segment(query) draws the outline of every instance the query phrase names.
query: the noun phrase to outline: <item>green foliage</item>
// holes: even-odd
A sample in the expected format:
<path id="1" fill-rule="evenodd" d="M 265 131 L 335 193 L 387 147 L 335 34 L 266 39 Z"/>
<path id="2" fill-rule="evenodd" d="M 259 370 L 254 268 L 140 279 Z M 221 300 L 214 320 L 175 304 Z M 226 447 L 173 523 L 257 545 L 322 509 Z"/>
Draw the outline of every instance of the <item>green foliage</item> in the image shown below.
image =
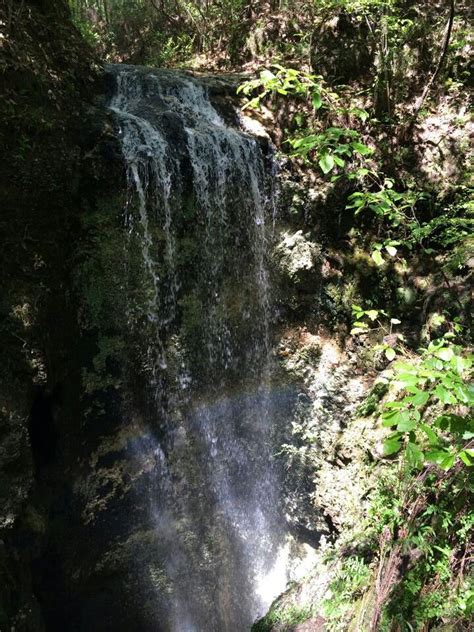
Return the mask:
<path id="1" fill-rule="evenodd" d="M 369 585 L 372 572 L 370 568 L 366 563 L 363 558 L 356 556 L 350 556 L 346 558 L 343 558 L 338 568 L 330 585 L 329 590 L 322 605 L 323 610 L 326 621 L 325 628 L 330 632 L 336 632 L 347 629 L 354 610 L 354 604 L 364 593 Z"/>
<path id="2" fill-rule="evenodd" d="M 474 516 L 468 509 L 472 500 L 472 471 L 461 468 L 445 473 L 437 474 L 424 472 L 415 479 L 407 478 L 402 481 L 384 481 L 373 497 L 366 536 L 372 539 L 384 539 L 382 534 L 400 534 L 403 554 L 413 561 L 401 576 L 385 605 L 380 628 L 382 632 L 392 630 L 394 625 L 405 631 L 431 629 L 441 622 L 447 624 L 456 623 L 462 630 L 473 614 L 473 578 L 466 564 L 466 557 L 471 549 Z M 387 556 L 401 541 L 396 539 L 388 539 Z"/>
<path id="3" fill-rule="evenodd" d="M 243 109 L 260 107 L 263 100 L 274 94 L 297 97 L 309 98 L 315 110 L 319 110 L 323 105 L 327 107 L 326 101 L 332 94 L 325 85 L 321 76 L 315 75 L 291 68 L 287 68 L 275 63 L 272 67 L 274 71 L 267 69 L 261 70 L 257 78 L 243 82 L 236 91 L 250 97 L 258 89 L 258 94 L 251 99 L 244 105 Z"/>
<path id="4" fill-rule="evenodd" d="M 366 210 L 372 212 L 376 217 L 387 219 L 392 226 L 396 227 L 406 223 L 408 218 L 413 214 L 413 210 L 420 197 L 422 194 L 409 189 L 403 192 L 399 192 L 394 189 L 394 183 L 393 179 L 387 178 L 373 171 L 365 174 L 377 182 L 377 187 L 375 191 L 371 189 L 366 189 L 351 194 L 348 199 L 349 203 L 345 209 L 353 209 L 356 216 Z"/>
<path id="5" fill-rule="evenodd" d="M 374 351 L 379 350 L 383 351 L 387 359 L 391 362 L 396 356 L 397 352 L 394 343 L 404 341 L 403 333 L 393 333 L 393 327 L 401 324 L 401 321 L 395 318 L 390 318 L 385 310 L 372 309 L 366 310 L 357 305 L 352 305 L 352 312 L 355 319 L 351 331 L 351 335 L 357 335 L 380 331 L 391 340 L 391 345 L 387 342 L 383 341 L 374 347 Z"/>
<path id="6" fill-rule="evenodd" d="M 383 426 L 392 429 L 391 435 L 384 442 L 384 456 L 390 456 L 403 450 L 408 466 L 412 468 L 420 468 L 427 462 L 435 463 L 443 469 L 450 469 L 457 461 L 469 466 L 474 465 L 474 446 L 469 443 L 474 437 L 474 418 L 465 410 L 472 407 L 474 400 L 474 389 L 472 383 L 473 356 L 461 344 L 455 344 L 455 339 L 463 330 L 457 322 L 449 324 L 444 316 L 439 315 L 432 322 L 432 326 L 448 325 L 450 329 L 441 338 L 433 340 L 417 354 L 410 352 L 404 344 L 403 334 L 393 332 L 392 328 L 401 324 L 400 320 L 388 316 L 387 311 L 376 309 L 364 309 L 357 305 L 352 305 L 354 319 L 351 335 L 359 335 L 380 331 L 384 336 L 382 341 L 374 346 L 374 351 L 381 350 L 389 361 L 393 361 L 399 353 L 404 355 L 404 361 L 394 363 L 384 383 L 397 387 L 397 398 L 385 403 L 381 418 Z"/>
<path id="7" fill-rule="evenodd" d="M 381 226 L 387 227 L 392 236 L 373 244 L 372 258 L 379 267 L 387 261 L 386 256 L 395 257 L 401 247 L 407 252 L 419 249 L 426 255 L 432 255 L 438 252 L 449 250 L 449 256 L 446 266 L 455 269 L 465 266 L 473 251 L 472 232 L 474 222 L 473 213 L 472 190 L 465 186 L 458 187 L 452 202 L 448 204 L 441 202 L 436 204 L 426 192 L 416 190 L 412 185 L 400 190 L 396 190 L 394 180 L 378 172 L 361 168 L 348 175 L 349 179 L 355 180 L 362 185 L 362 189 L 351 194 L 348 199 L 347 210 L 353 211 L 355 216 L 369 213 L 373 215 Z M 418 207 L 432 204 L 434 217 L 424 221 L 419 216 Z"/>
<path id="8" fill-rule="evenodd" d="M 295 605 L 277 606 L 271 609 L 269 613 L 262 619 L 255 623 L 252 627 L 252 632 L 271 632 L 277 624 L 279 629 L 283 632 L 292 630 L 294 626 L 304 622 L 311 618 L 313 614 L 312 608 L 308 606 Z"/>
<path id="9" fill-rule="evenodd" d="M 272 67 L 275 72 L 267 69 L 261 71 L 258 78 L 245 82 L 239 86 L 238 93 L 250 96 L 258 91 L 243 107 L 259 108 L 264 100 L 273 95 L 290 96 L 304 101 L 314 114 L 321 110 L 327 110 L 339 114 L 350 114 L 365 122 L 369 114 L 362 108 L 346 108 L 341 106 L 339 95 L 329 89 L 321 76 L 307 73 L 276 64 Z M 361 141 L 361 135 L 357 130 L 332 126 L 320 128 L 316 134 L 317 124 L 313 119 L 313 130 L 302 130 L 296 137 L 289 137 L 286 141 L 292 149 L 291 156 L 301 158 L 307 162 L 316 162 L 325 175 L 331 172 L 335 167 L 344 168 L 347 161 L 372 155 L 374 150 Z"/>
<path id="10" fill-rule="evenodd" d="M 350 556 L 345 552 L 347 546 L 337 553 L 341 562 L 324 603 L 325 616 L 328 620 L 328 629 L 334 632 L 345 632 L 349 629 L 365 632 L 373 629 L 370 622 L 377 590 L 387 591 L 387 597 L 382 606 L 382 617 L 376 629 L 382 632 L 390 632 L 395 629 L 408 632 L 436 629 L 440 623 L 457 625 L 456 629 L 463 630 L 473 616 L 473 578 L 468 559 L 471 551 L 474 516 L 469 510 L 473 498 L 472 470 L 457 468 L 448 472 L 425 470 L 414 478 L 406 472 L 400 476 L 391 468 L 378 476 L 375 490 L 371 494 L 367 516 L 360 529 L 350 540 Z M 393 567 L 398 567 L 398 572 L 393 574 Z"/>
<path id="11" fill-rule="evenodd" d="M 190 61 L 195 54 L 212 53 L 216 45 L 220 44 L 224 32 L 226 36 L 228 57 L 232 60 L 243 45 L 246 31 L 241 29 L 247 6 L 246 0 L 223 0 L 203 3 L 198 0 L 99 0 L 69 0 L 73 19 L 86 40 L 95 46 L 101 54 L 111 59 L 120 61 L 129 60 L 162 65 L 179 65 Z"/>
<path id="12" fill-rule="evenodd" d="M 343 10 L 349 12 L 365 13 L 393 7 L 395 3 L 395 0 L 316 0 L 316 5 L 322 9 L 339 10 Z"/>
<path id="13" fill-rule="evenodd" d="M 373 154 L 373 149 L 362 143 L 360 133 L 355 130 L 334 127 L 330 127 L 317 134 L 311 134 L 297 138 L 291 138 L 287 141 L 293 149 L 292 155 L 306 159 L 310 158 L 317 161 L 319 166 L 324 174 L 331 172 L 335 167 L 344 168 L 347 160 L 351 160 L 357 157 L 363 157 Z"/>
<path id="14" fill-rule="evenodd" d="M 410 250 L 420 247 L 425 254 L 432 255 L 441 251 L 447 251 L 446 269 L 454 271 L 461 269 L 467 264 L 474 251 L 473 229 L 474 225 L 474 205 L 471 187 L 461 185 L 455 189 L 452 201 L 446 204 L 441 203 L 435 216 L 427 221 L 419 221 L 414 212 L 411 221 L 407 221 L 405 235 L 403 241 L 404 246 Z"/>
<path id="15" fill-rule="evenodd" d="M 408 466 L 419 469 L 426 462 L 432 462 L 447 470 L 451 468 L 459 460 L 467 466 L 474 465 L 474 450 L 468 443 L 474 436 L 474 418 L 462 412 L 465 407 L 471 407 L 474 402 L 474 390 L 469 380 L 472 376 L 472 357 L 460 346 L 453 343 L 447 335 L 441 339 L 430 342 L 428 346 L 420 350 L 420 355 L 412 361 L 394 363 L 391 381 L 402 389 L 400 398 L 385 404 L 382 416 L 382 425 L 392 429 L 391 435 L 385 440 L 384 451 L 387 456 L 398 453 L 403 447 Z"/>

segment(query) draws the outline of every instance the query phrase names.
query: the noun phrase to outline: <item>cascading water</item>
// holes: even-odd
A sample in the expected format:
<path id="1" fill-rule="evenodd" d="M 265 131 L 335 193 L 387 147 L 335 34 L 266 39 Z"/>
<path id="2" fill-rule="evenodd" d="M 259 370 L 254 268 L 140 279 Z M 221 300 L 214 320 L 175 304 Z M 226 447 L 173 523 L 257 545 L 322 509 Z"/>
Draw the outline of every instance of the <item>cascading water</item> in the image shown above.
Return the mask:
<path id="1" fill-rule="evenodd" d="M 149 390 L 149 425 L 134 444 L 132 458 L 148 462 L 149 474 L 138 493 L 155 539 L 146 556 L 147 564 L 140 571 L 145 592 L 152 586 L 155 630 L 179 632 L 243 632 L 285 586 L 286 574 L 282 551 L 286 533 L 281 509 L 279 469 L 274 457 L 278 431 L 275 421 L 281 404 L 270 388 L 270 344 L 271 304 L 267 243 L 272 224 L 271 160 L 264 142 L 226 123 L 209 98 L 209 82 L 183 73 L 118 65 L 110 68 L 117 85 L 110 104 L 117 122 L 130 188 L 126 217 L 131 249 L 140 248 L 142 277 L 130 307 L 130 325 L 146 343 L 143 364 Z"/>

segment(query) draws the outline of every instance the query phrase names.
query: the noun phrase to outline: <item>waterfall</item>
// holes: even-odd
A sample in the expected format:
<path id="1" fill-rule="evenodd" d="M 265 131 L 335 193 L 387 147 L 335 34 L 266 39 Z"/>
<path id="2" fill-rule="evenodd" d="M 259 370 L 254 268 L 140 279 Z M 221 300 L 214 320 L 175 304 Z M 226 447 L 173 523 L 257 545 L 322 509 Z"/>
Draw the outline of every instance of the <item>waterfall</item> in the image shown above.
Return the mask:
<path id="1" fill-rule="evenodd" d="M 141 342 L 148 403 L 148 424 L 134 443 L 131 458 L 148 463 L 149 474 L 136 493 L 144 508 L 152 539 L 145 566 L 139 569 L 144 589 L 156 622 L 152 629 L 174 632 L 244 632 L 285 586 L 286 573 L 283 550 L 285 534 L 280 495 L 280 473 L 275 455 L 278 435 L 276 420 L 280 403 L 270 387 L 272 298 L 268 266 L 268 249 L 273 220 L 271 157 L 267 143 L 239 129 L 236 113 L 226 105 L 219 108 L 211 97 L 212 81 L 184 73 L 127 66 L 111 66 L 116 88 L 109 104 L 116 122 L 129 184 L 129 198 L 125 214 L 131 257 L 138 257 L 140 273 L 135 281 L 137 298 L 130 302 L 130 323 Z"/>

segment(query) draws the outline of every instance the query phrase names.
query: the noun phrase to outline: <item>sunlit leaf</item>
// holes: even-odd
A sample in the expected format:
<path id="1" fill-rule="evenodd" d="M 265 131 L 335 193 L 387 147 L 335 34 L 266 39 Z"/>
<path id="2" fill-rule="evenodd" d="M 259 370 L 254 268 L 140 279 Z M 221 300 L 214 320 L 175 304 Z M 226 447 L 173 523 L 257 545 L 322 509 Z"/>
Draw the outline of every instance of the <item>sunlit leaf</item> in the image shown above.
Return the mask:
<path id="1" fill-rule="evenodd" d="M 442 403 L 449 404 L 456 404 L 457 400 L 451 392 L 440 384 L 434 389 L 433 393 Z"/>
<path id="2" fill-rule="evenodd" d="M 369 147 L 368 146 L 358 142 L 352 142 L 351 144 L 354 151 L 359 154 L 363 156 L 368 155 L 373 153 L 373 149 Z"/>
<path id="3" fill-rule="evenodd" d="M 318 163 L 322 170 L 324 174 L 328 174 L 334 167 L 335 163 L 333 156 L 330 154 L 326 153 L 321 156 L 319 163 Z"/>
<path id="4" fill-rule="evenodd" d="M 423 452 L 417 444 L 413 442 L 408 442 L 406 450 L 407 455 L 407 459 L 410 465 L 414 467 L 419 467 L 423 466 L 424 456 Z"/>
<path id="5" fill-rule="evenodd" d="M 398 436 L 394 438 L 389 438 L 384 441 L 383 446 L 383 452 L 385 456 L 389 456 L 396 453 L 400 451 L 401 447 L 401 440 Z"/>
<path id="6" fill-rule="evenodd" d="M 440 467 L 444 469 L 445 470 L 449 470 L 454 464 L 456 458 L 455 454 L 448 454 L 447 456 L 438 463 Z"/>
<path id="7" fill-rule="evenodd" d="M 398 423 L 397 427 L 397 431 L 402 432 L 411 432 L 411 431 L 416 429 L 417 425 L 417 422 L 413 419 L 407 416 L 407 417 L 403 419 Z"/>
<path id="8" fill-rule="evenodd" d="M 409 402 L 416 406 L 424 406 L 427 402 L 429 400 L 430 394 L 424 391 L 420 391 L 410 397 L 406 398 Z"/>
<path id="9" fill-rule="evenodd" d="M 448 347 L 438 349 L 434 354 L 434 355 L 444 361 L 450 361 L 454 356 L 454 350 Z"/>
<path id="10" fill-rule="evenodd" d="M 382 425 L 385 427 L 391 427 L 397 425 L 404 424 L 410 420 L 410 415 L 408 411 L 404 410 L 398 410 L 394 409 L 383 413 L 382 416 Z"/>
<path id="11" fill-rule="evenodd" d="M 264 82 L 268 82 L 276 78 L 275 74 L 270 71 L 271 70 L 265 69 L 260 72 L 260 77 Z"/>
<path id="12" fill-rule="evenodd" d="M 474 461 L 471 456 L 470 456 L 466 450 L 462 450 L 464 451 L 459 452 L 458 457 L 463 461 L 466 466 L 470 467 L 474 465 Z"/>
<path id="13" fill-rule="evenodd" d="M 365 313 L 371 321 L 375 321 L 377 318 L 379 314 L 379 310 L 367 310 Z"/>
<path id="14" fill-rule="evenodd" d="M 425 457 L 427 461 L 439 464 L 448 456 L 451 454 L 446 450 L 442 449 L 437 449 L 439 450 L 434 450 L 428 451 L 425 455 Z"/>
<path id="15" fill-rule="evenodd" d="M 380 252 L 381 251 L 375 250 L 372 254 L 371 256 L 377 266 L 380 266 L 384 264 L 384 260 Z"/>

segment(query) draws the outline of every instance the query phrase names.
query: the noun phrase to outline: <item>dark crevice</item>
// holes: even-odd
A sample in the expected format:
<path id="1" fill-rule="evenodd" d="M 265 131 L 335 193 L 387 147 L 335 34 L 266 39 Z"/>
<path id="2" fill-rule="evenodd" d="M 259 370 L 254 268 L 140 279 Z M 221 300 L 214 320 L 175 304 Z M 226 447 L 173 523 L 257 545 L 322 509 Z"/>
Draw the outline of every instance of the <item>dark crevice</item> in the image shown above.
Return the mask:
<path id="1" fill-rule="evenodd" d="M 34 461 L 36 478 L 38 479 L 45 467 L 51 464 L 56 458 L 58 438 L 53 416 L 52 407 L 52 396 L 46 392 L 43 387 L 39 387 L 31 411 L 28 426 L 31 447 Z"/>

